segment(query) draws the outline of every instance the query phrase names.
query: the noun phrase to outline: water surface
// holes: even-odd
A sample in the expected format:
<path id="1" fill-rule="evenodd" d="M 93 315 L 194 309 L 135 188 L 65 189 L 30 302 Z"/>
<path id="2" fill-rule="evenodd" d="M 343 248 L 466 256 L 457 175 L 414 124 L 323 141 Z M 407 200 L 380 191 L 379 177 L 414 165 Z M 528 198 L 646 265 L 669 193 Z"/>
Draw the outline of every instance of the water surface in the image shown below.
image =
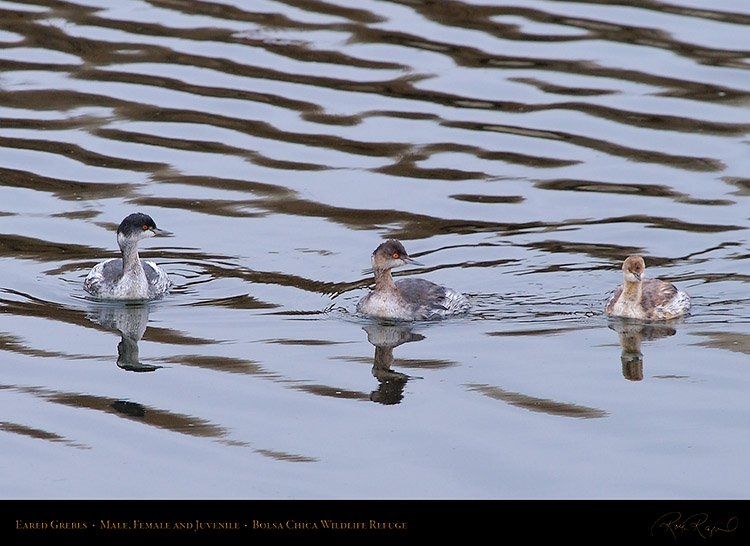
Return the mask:
<path id="1" fill-rule="evenodd" d="M 4 461 L 0 482 L 3 498 L 384 499 L 745 498 L 750 487 L 749 399 L 750 163 L 750 9 L 736 2 L 696 0 L 619 3 L 561 1 L 313 2 L 36 1 L 0 3 L 0 438 Z M 355 314 L 356 301 L 372 286 L 366 270 L 372 250 L 385 238 L 398 238 L 424 266 L 401 270 L 398 275 L 418 275 L 467 293 L 474 307 L 466 317 L 437 323 L 379 324 Z M 81 283 L 95 262 L 118 255 L 114 231 L 121 218 L 140 209 L 174 236 L 145 241 L 140 255 L 159 262 L 176 284 L 168 298 L 146 305 L 100 303 L 87 298 Z M 693 296 L 693 314 L 677 324 L 646 326 L 606 320 L 605 299 L 621 280 L 620 263 L 630 252 L 644 255 L 648 274 L 671 280 Z"/>

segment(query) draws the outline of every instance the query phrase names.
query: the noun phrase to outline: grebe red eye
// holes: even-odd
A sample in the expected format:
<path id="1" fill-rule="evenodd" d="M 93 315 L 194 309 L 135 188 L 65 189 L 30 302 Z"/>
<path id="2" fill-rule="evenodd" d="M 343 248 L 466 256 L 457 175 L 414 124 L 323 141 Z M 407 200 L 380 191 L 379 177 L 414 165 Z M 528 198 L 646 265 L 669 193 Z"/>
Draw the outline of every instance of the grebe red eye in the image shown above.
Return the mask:
<path id="1" fill-rule="evenodd" d="M 145 231 L 149 229 L 148 225 L 143 224 L 145 225 L 142 226 L 142 230 Z"/>
<path id="2" fill-rule="evenodd" d="M 398 259 L 399 258 L 399 254 L 398 252 L 394 252 L 392 256 L 393 256 L 394 259 Z"/>

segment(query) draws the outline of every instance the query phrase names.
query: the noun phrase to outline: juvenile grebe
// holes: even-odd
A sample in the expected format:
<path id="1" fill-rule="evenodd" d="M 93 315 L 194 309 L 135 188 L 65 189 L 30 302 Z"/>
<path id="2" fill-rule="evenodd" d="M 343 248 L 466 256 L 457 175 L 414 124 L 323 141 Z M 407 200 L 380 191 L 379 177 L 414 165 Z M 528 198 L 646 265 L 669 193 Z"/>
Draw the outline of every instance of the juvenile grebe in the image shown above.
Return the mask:
<path id="1" fill-rule="evenodd" d="M 401 320 L 426 320 L 442 318 L 468 311 L 470 306 L 467 298 L 462 294 L 423 279 L 404 279 L 394 282 L 391 273 L 392 268 L 406 264 L 419 264 L 409 256 L 401 243 L 395 240 L 388 240 L 377 247 L 372 256 L 372 265 L 375 281 L 375 289 L 357 303 L 357 312 L 379 318 Z"/>
<path id="2" fill-rule="evenodd" d="M 615 292 L 608 301 L 606 308 L 606 315 L 628 318 L 646 320 L 666 320 L 678 317 L 688 312 L 691 304 L 689 296 L 684 292 L 679 290 L 672 284 L 666 281 L 644 278 L 645 263 L 642 257 L 637 255 L 631 255 L 624 262 L 622 268 L 624 282 Z"/>
<path id="3" fill-rule="evenodd" d="M 96 298 L 115 300 L 144 300 L 162 297 L 172 285 L 166 273 L 153 262 L 141 260 L 138 255 L 138 240 L 165 233 L 157 228 L 151 217 L 142 213 L 133 213 L 126 217 L 120 224 L 117 230 L 117 241 L 122 254 L 121 258 L 114 258 L 103 261 L 93 267 L 84 282 L 84 289 Z"/>

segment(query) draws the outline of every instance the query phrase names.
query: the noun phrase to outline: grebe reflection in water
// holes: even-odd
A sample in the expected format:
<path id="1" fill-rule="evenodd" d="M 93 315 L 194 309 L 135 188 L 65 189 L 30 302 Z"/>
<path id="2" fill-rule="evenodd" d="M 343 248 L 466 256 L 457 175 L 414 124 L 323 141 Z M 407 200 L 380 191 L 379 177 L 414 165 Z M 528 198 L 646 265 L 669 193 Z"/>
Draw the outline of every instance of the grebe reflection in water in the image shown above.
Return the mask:
<path id="1" fill-rule="evenodd" d="M 121 369 L 138 372 L 149 372 L 161 368 L 161 366 L 144 363 L 140 361 L 138 344 L 144 335 L 148 325 L 150 308 L 148 303 L 140 303 L 109 302 L 95 304 L 87 314 L 87 318 L 109 330 L 114 330 L 120 333 L 121 339 L 117 346 L 117 364 Z"/>

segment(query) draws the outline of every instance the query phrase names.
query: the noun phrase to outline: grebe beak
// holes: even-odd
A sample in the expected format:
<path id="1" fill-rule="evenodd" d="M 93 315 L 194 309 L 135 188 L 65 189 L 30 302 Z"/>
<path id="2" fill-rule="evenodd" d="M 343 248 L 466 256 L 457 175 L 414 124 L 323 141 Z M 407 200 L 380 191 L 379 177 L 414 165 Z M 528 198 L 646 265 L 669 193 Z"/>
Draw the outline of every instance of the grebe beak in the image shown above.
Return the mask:
<path id="1" fill-rule="evenodd" d="M 151 229 L 149 230 L 153 232 L 155 236 L 164 237 L 172 237 L 174 233 L 158 228 L 149 228 Z"/>

